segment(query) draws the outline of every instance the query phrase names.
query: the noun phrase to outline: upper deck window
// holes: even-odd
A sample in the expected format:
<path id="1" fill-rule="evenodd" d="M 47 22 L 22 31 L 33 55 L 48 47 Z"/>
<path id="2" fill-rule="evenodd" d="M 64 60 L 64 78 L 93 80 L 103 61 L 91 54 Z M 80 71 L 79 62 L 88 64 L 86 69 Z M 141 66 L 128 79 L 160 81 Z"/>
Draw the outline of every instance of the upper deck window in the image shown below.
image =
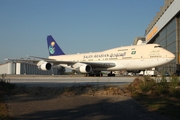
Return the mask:
<path id="1" fill-rule="evenodd" d="M 154 46 L 154 48 L 161 48 L 161 46 Z"/>

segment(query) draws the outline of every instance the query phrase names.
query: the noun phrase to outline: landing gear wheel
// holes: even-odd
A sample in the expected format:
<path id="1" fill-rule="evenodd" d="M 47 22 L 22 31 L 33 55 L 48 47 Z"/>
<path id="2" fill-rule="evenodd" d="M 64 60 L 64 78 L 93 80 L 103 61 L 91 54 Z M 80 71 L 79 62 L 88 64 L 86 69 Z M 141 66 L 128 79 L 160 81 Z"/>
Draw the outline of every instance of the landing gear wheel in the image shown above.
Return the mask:
<path id="1" fill-rule="evenodd" d="M 98 71 L 91 73 L 87 73 L 83 76 L 87 77 L 91 77 L 89 76 L 94 77 L 102 77 L 104 75 L 100 72 L 102 71 Z"/>
<path id="2" fill-rule="evenodd" d="M 88 74 L 84 74 L 85 77 L 88 77 L 90 75 Z"/>
<path id="3" fill-rule="evenodd" d="M 108 74 L 108 77 L 115 77 L 115 74 Z"/>
<path id="4" fill-rule="evenodd" d="M 112 70 L 108 75 L 108 77 L 115 77 L 115 74 L 112 73 Z"/>

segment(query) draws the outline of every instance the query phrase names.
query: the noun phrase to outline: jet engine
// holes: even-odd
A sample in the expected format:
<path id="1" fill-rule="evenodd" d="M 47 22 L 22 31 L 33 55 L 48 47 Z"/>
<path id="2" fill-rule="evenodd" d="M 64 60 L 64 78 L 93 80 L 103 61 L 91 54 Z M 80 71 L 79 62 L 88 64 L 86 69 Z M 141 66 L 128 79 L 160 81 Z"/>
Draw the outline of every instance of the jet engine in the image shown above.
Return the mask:
<path id="1" fill-rule="evenodd" d="M 76 63 L 70 66 L 72 67 L 70 69 L 74 70 L 78 72 L 84 73 L 88 73 L 92 71 L 92 67 L 90 65 L 82 63 Z"/>
<path id="2" fill-rule="evenodd" d="M 79 67 L 79 71 L 82 73 L 89 73 L 92 69 L 90 65 L 84 64 Z"/>
<path id="3" fill-rule="evenodd" d="M 50 70 L 52 67 L 51 63 L 49 63 L 45 61 L 39 61 L 37 64 L 38 68 L 45 71 L 48 70 Z"/>

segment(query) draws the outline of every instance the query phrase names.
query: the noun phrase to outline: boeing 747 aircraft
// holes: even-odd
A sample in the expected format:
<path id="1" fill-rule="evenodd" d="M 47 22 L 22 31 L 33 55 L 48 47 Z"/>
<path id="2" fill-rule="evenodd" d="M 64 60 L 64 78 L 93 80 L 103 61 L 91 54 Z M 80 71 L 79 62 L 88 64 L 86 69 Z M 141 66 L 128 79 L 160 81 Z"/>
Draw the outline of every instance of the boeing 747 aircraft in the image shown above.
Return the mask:
<path id="1" fill-rule="evenodd" d="M 101 75 L 101 71 L 109 71 L 111 72 L 107 75 L 110 76 L 115 76 L 112 72 L 112 71 L 125 70 L 142 70 L 159 66 L 166 64 L 172 61 L 175 57 L 172 53 L 164 49 L 159 45 L 157 44 L 153 44 L 137 45 L 129 46 L 114 48 L 107 50 L 99 52 L 94 52 L 78 54 L 71 54 L 66 55 L 58 45 L 51 35 L 47 37 L 47 41 L 49 54 L 49 58 L 34 57 L 32 56 L 34 58 L 41 59 L 39 60 L 23 60 L 23 61 L 36 63 L 38 67 L 42 70 L 50 70 L 52 67 L 52 65 L 57 65 L 77 71 L 83 73 L 87 76 L 99 76 Z"/>

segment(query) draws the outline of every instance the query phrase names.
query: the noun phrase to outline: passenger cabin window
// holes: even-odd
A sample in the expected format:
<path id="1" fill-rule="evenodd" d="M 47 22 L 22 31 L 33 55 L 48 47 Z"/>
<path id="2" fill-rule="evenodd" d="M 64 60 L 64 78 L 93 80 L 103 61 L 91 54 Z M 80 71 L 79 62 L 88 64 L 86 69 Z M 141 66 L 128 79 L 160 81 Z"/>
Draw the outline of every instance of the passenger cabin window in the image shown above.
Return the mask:
<path id="1" fill-rule="evenodd" d="M 154 48 L 161 48 L 161 46 L 154 46 Z"/>

